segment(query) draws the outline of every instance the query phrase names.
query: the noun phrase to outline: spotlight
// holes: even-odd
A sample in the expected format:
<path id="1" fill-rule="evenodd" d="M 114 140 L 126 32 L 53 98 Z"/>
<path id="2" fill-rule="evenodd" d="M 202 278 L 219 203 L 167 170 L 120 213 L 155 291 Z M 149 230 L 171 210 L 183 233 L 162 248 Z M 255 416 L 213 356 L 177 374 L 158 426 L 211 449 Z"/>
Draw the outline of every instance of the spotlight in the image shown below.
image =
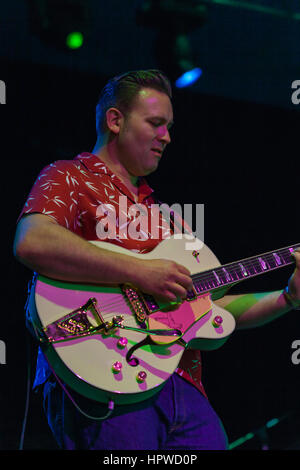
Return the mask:
<path id="1" fill-rule="evenodd" d="M 89 29 L 89 3 L 84 0 L 27 0 L 31 32 L 40 38 L 42 42 L 58 49 L 70 50 L 79 49 L 83 43 L 83 37 L 87 37 Z"/>
<path id="2" fill-rule="evenodd" d="M 189 34 L 196 29 L 203 25 L 206 20 L 206 8 L 203 4 L 202 0 L 147 0 L 137 11 L 137 23 L 149 27 L 158 31 L 154 46 L 154 51 L 159 68 L 167 73 L 176 86 L 180 88 L 190 86 L 198 80 L 202 74 L 202 70 L 199 66 L 198 61 L 193 52 Z"/>
<path id="3" fill-rule="evenodd" d="M 175 84 L 177 88 L 182 88 L 187 87 L 193 84 L 199 79 L 202 74 L 202 70 L 201 69 L 196 67 L 197 68 L 195 68 L 184 73 L 175 81 Z"/>
<path id="4" fill-rule="evenodd" d="M 165 71 L 178 88 L 188 87 L 192 85 L 199 79 L 202 74 L 202 70 L 198 65 L 187 34 L 185 33 L 172 33 L 163 31 L 159 33 L 155 42 L 154 49 L 157 62 L 160 69 Z"/>
<path id="5" fill-rule="evenodd" d="M 66 39 L 66 43 L 69 48 L 72 49 L 77 49 L 81 47 L 83 43 L 83 36 L 81 32 L 73 32 L 69 34 L 68 34 Z"/>

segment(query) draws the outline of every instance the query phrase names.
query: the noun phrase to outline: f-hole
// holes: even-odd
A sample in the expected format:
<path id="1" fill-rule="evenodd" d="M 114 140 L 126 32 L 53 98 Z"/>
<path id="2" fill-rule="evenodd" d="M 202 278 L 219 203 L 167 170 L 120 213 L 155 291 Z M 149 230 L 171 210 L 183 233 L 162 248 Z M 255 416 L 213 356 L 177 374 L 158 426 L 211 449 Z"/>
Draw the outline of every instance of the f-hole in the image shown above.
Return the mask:
<path id="1" fill-rule="evenodd" d="M 133 346 L 129 349 L 126 356 L 126 360 L 129 365 L 133 367 L 135 367 L 139 365 L 139 361 L 138 358 L 134 357 L 132 357 L 132 354 L 139 348 L 145 345 L 151 344 L 151 338 L 147 337 L 145 339 Z"/>

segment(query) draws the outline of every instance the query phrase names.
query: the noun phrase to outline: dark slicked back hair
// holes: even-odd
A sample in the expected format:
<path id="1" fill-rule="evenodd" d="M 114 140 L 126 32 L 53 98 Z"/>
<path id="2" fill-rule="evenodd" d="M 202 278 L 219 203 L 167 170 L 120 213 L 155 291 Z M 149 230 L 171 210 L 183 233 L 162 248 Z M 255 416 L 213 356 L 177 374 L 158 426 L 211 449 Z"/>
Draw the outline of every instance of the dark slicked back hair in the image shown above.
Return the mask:
<path id="1" fill-rule="evenodd" d="M 106 113 L 108 109 L 114 107 L 120 110 L 125 117 L 126 117 L 132 108 L 137 95 L 142 88 L 151 88 L 166 94 L 171 100 L 172 96 L 172 91 L 170 82 L 164 73 L 159 70 L 154 69 L 131 71 L 115 77 L 109 80 L 102 90 L 96 107 L 96 127 L 97 135 L 105 133 L 108 130 L 106 122 Z"/>

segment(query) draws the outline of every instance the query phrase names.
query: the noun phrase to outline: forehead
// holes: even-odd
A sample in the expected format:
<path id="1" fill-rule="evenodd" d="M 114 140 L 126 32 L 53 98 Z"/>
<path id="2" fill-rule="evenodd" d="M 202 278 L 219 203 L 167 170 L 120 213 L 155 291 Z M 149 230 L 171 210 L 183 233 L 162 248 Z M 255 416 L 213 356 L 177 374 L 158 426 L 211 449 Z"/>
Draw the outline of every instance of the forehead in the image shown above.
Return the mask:
<path id="1" fill-rule="evenodd" d="M 142 88 L 138 93 L 132 110 L 142 115 L 148 115 L 148 114 L 160 116 L 170 121 L 173 117 L 173 111 L 171 101 L 167 94 L 154 89 L 148 88 Z"/>

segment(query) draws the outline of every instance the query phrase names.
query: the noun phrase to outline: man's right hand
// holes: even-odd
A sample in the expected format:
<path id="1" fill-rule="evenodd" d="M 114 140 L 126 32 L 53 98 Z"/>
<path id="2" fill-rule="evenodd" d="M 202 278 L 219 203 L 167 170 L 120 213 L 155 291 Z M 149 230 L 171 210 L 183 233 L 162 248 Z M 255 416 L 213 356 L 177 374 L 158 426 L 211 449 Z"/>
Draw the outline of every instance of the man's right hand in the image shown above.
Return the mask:
<path id="1" fill-rule="evenodd" d="M 155 259 L 151 260 L 142 260 L 139 269 L 135 272 L 133 284 L 143 292 L 153 295 L 157 300 L 172 302 L 185 299 L 187 295 L 187 291 L 192 289 L 193 284 L 192 283 L 191 274 L 187 268 L 173 261 L 161 259 Z"/>

